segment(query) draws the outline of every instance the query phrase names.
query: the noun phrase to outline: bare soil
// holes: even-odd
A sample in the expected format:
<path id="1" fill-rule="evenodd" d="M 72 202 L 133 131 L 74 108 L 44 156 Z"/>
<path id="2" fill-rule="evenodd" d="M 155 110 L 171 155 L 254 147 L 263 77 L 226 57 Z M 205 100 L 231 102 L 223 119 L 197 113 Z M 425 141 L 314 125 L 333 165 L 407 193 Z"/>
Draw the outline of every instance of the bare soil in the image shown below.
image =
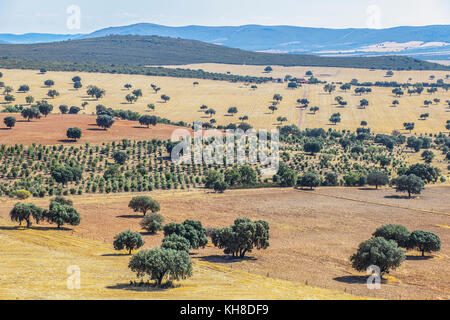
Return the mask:
<path id="1" fill-rule="evenodd" d="M 21 118 L 20 114 L 14 114 L 0 113 L 0 124 L 3 124 L 3 119 L 8 116 L 14 116 L 17 120 L 15 127 L 10 130 L 4 127 L 0 128 L 0 144 L 11 145 L 18 144 L 31 145 L 32 143 L 48 145 L 61 144 L 83 144 L 87 142 L 101 144 L 99 143 L 117 141 L 125 138 L 131 140 L 140 140 L 157 139 L 168 140 L 173 132 L 179 127 L 169 125 L 159 124 L 154 127 L 141 126 L 138 121 L 116 120 L 110 129 L 104 130 L 96 125 L 96 115 L 72 115 L 52 114 L 37 120 L 28 121 Z M 82 137 L 76 142 L 66 137 L 67 128 L 78 127 L 82 130 Z"/>

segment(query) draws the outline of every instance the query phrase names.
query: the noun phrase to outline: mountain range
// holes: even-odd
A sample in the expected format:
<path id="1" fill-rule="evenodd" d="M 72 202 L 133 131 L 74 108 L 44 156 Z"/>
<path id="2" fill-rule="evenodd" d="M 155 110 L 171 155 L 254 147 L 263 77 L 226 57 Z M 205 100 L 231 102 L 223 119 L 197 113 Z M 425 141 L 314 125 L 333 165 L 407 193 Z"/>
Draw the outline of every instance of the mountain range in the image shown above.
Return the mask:
<path id="1" fill-rule="evenodd" d="M 104 28 L 88 34 L 77 34 L 73 35 L 32 33 L 20 35 L 10 34 L 0 34 L 0 43 L 25 44 L 87 39 L 112 35 L 129 35 L 154 36 L 189 39 L 245 50 L 273 53 L 300 54 L 305 54 L 325 56 L 342 56 L 353 57 L 388 55 L 405 55 L 425 60 L 450 60 L 450 25 L 410 26 L 381 29 L 365 29 L 361 28 L 341 29 L 313 28 L 289 26 L 271 26 L 253 25 L 216 27 L 208 26 L 194 26 L 173 27 L 147 23 L 141 23 L 125 26 Z"/>

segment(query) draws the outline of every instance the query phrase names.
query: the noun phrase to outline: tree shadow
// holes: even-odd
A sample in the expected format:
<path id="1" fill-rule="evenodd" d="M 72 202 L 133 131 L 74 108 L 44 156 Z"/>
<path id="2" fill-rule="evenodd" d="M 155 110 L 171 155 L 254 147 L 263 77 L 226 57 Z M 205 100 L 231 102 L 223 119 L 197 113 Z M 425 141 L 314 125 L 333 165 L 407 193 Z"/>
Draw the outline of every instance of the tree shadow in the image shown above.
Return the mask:
<path id="1" fill-rule="evenodd" d="M 358 188 L 358 190 L 365 191 L 374 191 L 379 190 L 379 189 L 367 187 L 360 187 L 362 188 Z"/>
<path id="2" fill-rule="evenodd" d="M 58 142 L 65 143 L 74 143 L 78 142 L 76 140 L 68 139 L 60 139 L 62 140 L 58 140 Z"/>
<path id="3" fill-rule="evenodd" d="M 105 257 L 117 257 L 130 256 L 130 257 L 132 256 L 127 253 L 114 253 L 112 254 L 103 254 L 100 256 Z"/>
<path id="4" fill-rule="evenodd" d="M 389 199 L 405 199 L 409 200 L 410 199 L 414 199 L 414 196 L 411 196 L 411 198 L 405 195 L 386 195 L 388 196 L 384 196 L 384 198 Z"/>
<path id="5" fill-rule="evenodd" d="M 116 218 L 131 219 L 143 218 L 145 216 L 141 215 L 122 215 L 120 216 L 116 216 Z"/>
<path id="6" fill-rule="evenodd" d="M 90 131 L 106 131 L 106 130 L 99 128 L 90 128 L 86 130 Z"/>
<path id="7" fill-rule="evenodd" d="M 336 277 L 332 279 L 334 280 L 342 283 L 351 284 L 366 284 L 369 276 L 342 276 L 340 277 Z"/>
<path id="8" fill-rule="evenodd" d="M 237 262 L 250 261 L 254 261 L 258 260 L 254 257 L 250 257 L 246 256 L 243 258 L 233 258 L 232 256 L 226 255 L 209 255 L 211 256 L 207 256 L 199 257 L 198 260 L 203 261 L 214 263 L 220 263 L 224 264 Z"/>
<path id="9" fill-rule="evenodd" d="M 174 288 L 179 287 L 179 285 L 173 285 L 167 288 L 165 288 L 159 287 L 153 284 L 133 285 L 130 280 L 130 283 L 119 283 L 115 285 L 110 286 L 106 286 L 107 289 L 118 290 L 124 290 L 140 292 L 162 292 L 167 291 Z"/>
<path id="10" fill-rule="evenodd" d="M 423 256 L 417 256 L 407 255 L 406 258 L 407 261 L 424 261 L 429 260 L 433 258 L 432 256 L 427 256 L 421 257 Z"/>
<path id="11" fill-rule="evenodd" d="M 16 230 L 29 230 L 48 231 L 72 231 L 74 230 L 65 227 L 57 228 L 58 227 L 37 226 L 35 225 L 28 228 L 26 228 L 26 225 L 21 225 L 23 226 L 0 226 L 0 230 L 7 230 L 11 231 Z"/>
<path id="12" fill-rule="evenodd" d="M 0 130 L 8 130 L 8 131 L 13 129 L 7 128 L 0 128 Z"/>

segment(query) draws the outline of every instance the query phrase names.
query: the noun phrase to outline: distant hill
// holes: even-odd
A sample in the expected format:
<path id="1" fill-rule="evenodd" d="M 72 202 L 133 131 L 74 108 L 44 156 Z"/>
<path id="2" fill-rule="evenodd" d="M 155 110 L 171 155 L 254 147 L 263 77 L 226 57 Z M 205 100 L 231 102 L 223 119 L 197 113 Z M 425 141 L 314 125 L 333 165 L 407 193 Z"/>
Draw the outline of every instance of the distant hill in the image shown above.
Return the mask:
<path id="1" fill-rule="evenodd" d="M 0 43 L 21 44 L 27 44 L 38 43 L 51 42 L 62 41 L 66 40 L 79 38 L 81 36 L 80 34 L 72 35 L 49 34 L 37 33 L 29 33 L 27 34 L 18 35 L 14 34 L 0 34 Z"/>
<path id="2" fill-rule="evenodd" d="M 92 38 L 49 43 L 29 44 L 4 44 L 0 45 L 1 56 L 32 60 L 38 60 L 57 61 L 75 63 L 91 63 L 140 66 L 151 65 L 178 65 L 198 63 L 212 63 L 235 64 L 264 65 L 307 66 L 347 67 L 404 70 L 412 69 L 421 70 L 425 69 L 442 70 L 449 70 L 450 67 L 402 56 L 352 57 L 323 57 L 311 55 L 262 53 L 247 51 L 191 40 L 152 36 L 111 36 L 107 37 Z"/>
<path id="3" fill-rule="evenodd" d="M 6 41 L 10 43 L 31 43 L 92 38 L 113 35 L 128 35 L 157 36 L 179 38 L 194 40 L 246 50 L 282 53 L 297 53 L 332 56 L 404 55 L 430 60 L 450 60 L 450 25 L 440 25 L 411 27 L 407 26 L 382 29 L 366 29 L 362 28 L 340 29 L 315 28 L 286 26 L 269 26 L 253 25 L 216 27 L 202 26 L 193 26 L 173 27 L 147 23 L 142 23 L 131 25 L 101 29 L 90 34 L 76 35 L 51 35 L 47 34 L 5 35 L 0 34 L 0 40 Z"/>

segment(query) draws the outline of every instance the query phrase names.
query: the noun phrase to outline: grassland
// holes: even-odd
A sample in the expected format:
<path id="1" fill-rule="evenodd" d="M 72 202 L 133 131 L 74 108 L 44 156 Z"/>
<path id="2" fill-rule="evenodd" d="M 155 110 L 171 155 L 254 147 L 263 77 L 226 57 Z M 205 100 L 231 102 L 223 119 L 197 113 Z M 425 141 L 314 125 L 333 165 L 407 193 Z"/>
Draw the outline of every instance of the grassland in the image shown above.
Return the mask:
<path id="1" fill-rule="evenodd" d="M 90 103 L 82 113 L 93 114 L 98 103 L 116 109 L 129 109 L 147 114 L 153 114 L 175 121 L 183 121 L 190 123 L 197 121 L 209 122 L 210 118 L 199 109 L 202 104 L 216 110 L 214 117 L 218 125 L 226 125 L 240 122 L 238 118 L 245 115 L 249 117 L 248 121 L 253 127 L 271 129 L 281 124 L 276 119 L 281 116 L 288 118 L 288 124 L 295 124 L 302 128 L 313 128 L 317 127 L 354 130 L 360 126 L 361 121 L 367 121 L 372 131 L 379 133 L 390 133 L 394 130 L 403 130 L 403 122 L 415 122 L 416 128 L 415 133 L 436 133 L 445 131 L 445 124 L 450 111 L 444 101 L 450 98 L 449 93 L 441 89 L 432 95 L 425 92 L 420 95 L 406 95 L 401 98 L 395 98 L 391 88 L 373 87 L 373 93 L 363 96 L 355 95 L 353 91 L 344 93 L 338 90 L 330 94 L 323 92 L 323 85 L 306 85 L 298 89 L 288 89 L 286 84 L 269 83 L 259 84 L 256 90 L 245 84 L 210 80 L 201 80 L 198 86 L 193 85 L 194 80 L 177 78 L 136 75 L 127 75 L 67 72 L 49 72 L 44 75 L 32 70 L 3 70 L 2 82 L 16 89 L 23 84 L 29 85 L 31 89 L 28 93 L 12 93 L 16 98 L 15 104 L 24 104 L 26 95 L 32 95 L 38 100 L 46 98 L 49 88 L 43 85 L 45 80 L 52 79 L 57 83 L 54 87 L 61 95 L 48 101 L 55 106 L 54 112 L 59 112 L 58 108 L 59 104 L 74 105 L 80 107 L 82 102 Z M 272 76 L 283 77 L 288 74 L 302 78 L 306 70 L 312 70 L 319 79 L 331 82 L 347 82 L 354 78 L 360 81 L 390 81 L 409 82 L 428 81 L 432 74 L 438 79 L 445 79 L 446 71 L 396 71 L 393 78 L 384 78 L 385 72 L 356 69 L 288 67 L 275 67 Z M 215 65 L 188 66 L 192 68 L 202 68 L 209 71 L 220 72 L 230 71 L 239 74 L 262 76 L 263 68 L 256 66 Z M 106 90 L 106 96 L 98 101 L 87 96 L 85 88 L 74 90 L 70 79 L 76 75 L 81 76 L 84 87 L 95 84 Z M 143 97 L 133 104 L 127 103 L 124 97 L 131 92 L 122 87 L 127 83 L 132 84 L 134 89 L 142 89 Z M 301 98 L 306 98 L 311 101 L 310 106 L 317 106 L 321 109 L 315 115 L 306 110 L 299 109 L 296 101 Z M 283 100 L 274 114 L 268 109 L 276 92 L 283 96 Z M 330 124 L 328 120 L 334 112 L 341 112 L 342 122 L 336 126 Z M 341 96 L 349 103 L 345 108 L 339 107 L 333 99 L 337 96 Z M 230 106 L 238 107 L 238 114 L 230 117 L 226 112 Z M 365 109 L 358 108 L 360 100 L 366 98 L 371 104 Z M 440 103 L 425 107 L 423 101 L 439 98 Z M 152 83 L 160 87 L 161 91 L 156 95 L 150 87 Z M 164 103 L 160 97 L 161 93 L 171 97 L 171 101 Z M 429 119 L 423 121 L 418 119 L 422 113 L 430 113 Z M 149 111 L 147 104 L 156 104 L 156 111 Z M 399 107 L 391 107 L 394 99 L 401 101 Z"/>
<path id="2" fill-rule="evenodd" d="M 202 261 L 195 261 L 195 273 L 193 277 L 181 283 L 175 283 L 176 287 L 170 290 L 130 287 L 129 282 L 137 278 L 127 268 L 129 256 L 118 254 L 112 251 L 112 247 L 102 242 L 84 239 L 72 234 L 41 227 L 30 230 L 25 230 L 11 225 L 0 218 L 0 238 L 3 246 L 0 264 L 2 273 L 0 291 L 0 299 L 12 300 L 35 299 L 162 299 L 207 300 L 212 298 L 225 300 L 240 299 L 357 299 L 358 297 L 341 292 L 317 288 L 291 282 L 264 277 Z M 67 282 L 71 274 L 66 272 L 69 266 L 80 267 L 81 283 L 80 289 L 68 289 Z"/>
<path id="3" fill-rule="evenodd" d="M 450 208 L 447 201 L 448 187 L 427 188 L 419 200 L 398 199 L 393 189 L 371 190 L 363 188 L 352 188 L 350 196 L 348 188 L 321 188 L 311 192 L 288 189 L 234 190 L 221 195 L 207 194 L 203 191 L 154 191 L 151 196 L 160 203 L 165 222 L 181 222 L 187 219 L 202 220 L 204 227 L 220 227 L 231 224 L 235 218 L 242 216 L 267 220 L 271 229 L 270 247 L 266 250 L 251 252 L 247 259 L 234 261 L 223 255 L 222 251 L 209 245 L 205 249 L 193 250 L 192 257 L 195 262 L 195 274 L 193 278 L 181 282 L 181 287 L 168 291 L 145 293 L 128 290 L 125 285 L 136 278 L 126 268 L 128 258 L 114 253 L 111 243 L 116 233 L 129 229 L 143 234 L 146 249 L 160 245 L 163 235 L 152 236 L 142 231 L 139 225 L 141 218 L 126 207 L 133 194 L 73 196 L 74 205 L 83 217 L 80 225 L 68 231 L 56 231 L 43 224 L 32 230 L 14 229 L 6 218 L 15 201 L 3 199 L 0 205 L 0 235 L 5 242 L 6 255 L 2 253 L 2 273 L 9 297 L 98 298 L 186 298 L 190 299 L 231 298 L 284 298 L 288 299 L 317 298 L 341 299 L 347 297 L 344 292 L 359 296 L 393 299 L 449 299 L 450 293 L 447 278 L 450 271 L 448 242 L 450 235 L 448 231 Z M 376 228 L 385 223 L 401 223 L 411 230 L 422 229 L 429 230 L 439 235 L 443 243 L 441 251 L 423 259 L 414 251 L 407 252 L 407 259 L 398 270 L 392 271 L 380 290 L 367 290 L 366 283 L 367 275 L 356 272 L 351 268 L 349 258 L 360 242 L 367 239 Z M 65 286 L 67 265 L 80 265 L 85 285 L 80 292 L 67 292 Z M 48 206 L 48 199 L 34 199 L 33 202 L 42 207 Z M 332 290 L 332 292 L 318 291 L 306 285 Z"/>

